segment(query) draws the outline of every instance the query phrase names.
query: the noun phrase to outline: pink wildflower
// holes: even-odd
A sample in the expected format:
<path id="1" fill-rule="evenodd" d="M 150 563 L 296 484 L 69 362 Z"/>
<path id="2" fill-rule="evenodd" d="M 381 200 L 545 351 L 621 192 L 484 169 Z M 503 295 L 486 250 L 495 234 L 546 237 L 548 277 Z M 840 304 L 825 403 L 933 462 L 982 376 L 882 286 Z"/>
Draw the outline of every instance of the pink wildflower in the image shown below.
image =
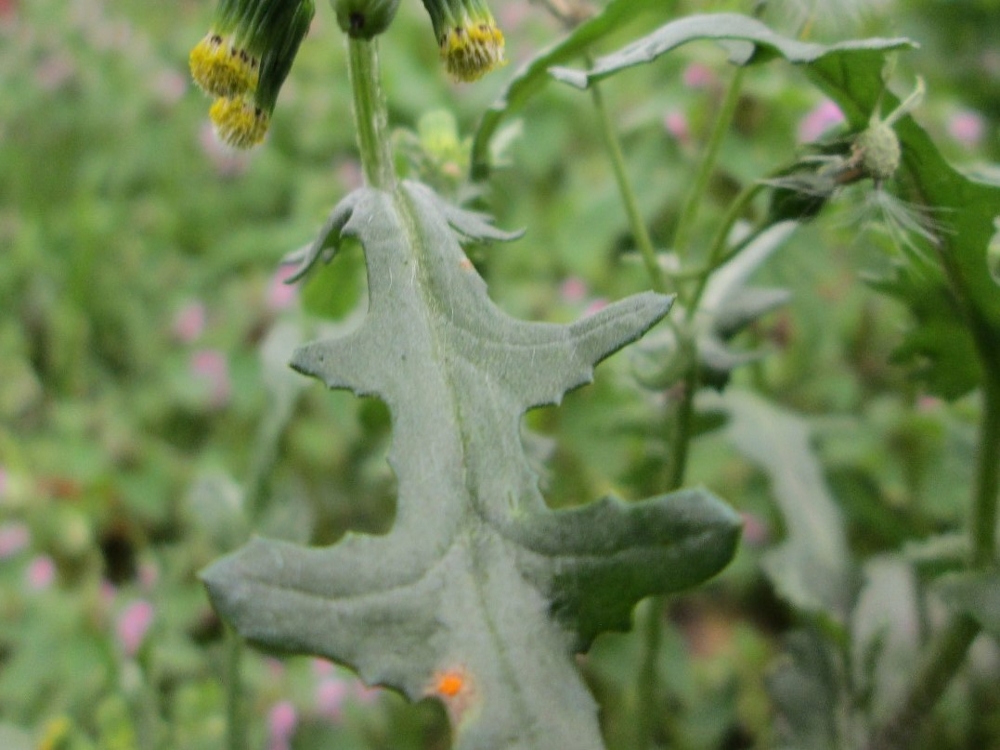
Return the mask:
<path id="1" fill-rule="evenodd" d="M 182 343 L 191 343 L 200 338 L 205 328 L 207 315 L 204 303 L 197 301 L 189 301 L 178 310 L 174 318 L 172 329 L 174 337 Z"/>
<path id="2" fill-rule="evenodd" d="M 684 113 L 677 111 L 671 111 L 666 114 L 663 119 L 663 125 L 666 131 L 678 141 L 682 144 L 687 144 L 690 140 L 690 129 L 687 117 Z"/>
<path id="3" fill-rule="evenodd" d="M 288 701 L 281 701 L 273 705 L 268 716 L 269 737 L 270 741 L 269 750 L 289 750 L 291 740 L 295 732 L 298 721 L 297 711 L 292 703 Z"/>
<path id="4" fill-rule="evenodd" d="M 712 87 L 716 82 L 716 76 L 714 71 L 709 66 L 696 62 L 688 65 L 685 69 L 682 75 L 682 81 L 685 86 L 692 89 L 707 89 Z"/>
<path id="5" fill-rule="evenodd" d="M 227 359 L 221 351 L 213 350 L 201 350 L 193 353 L 190 362 L 190 369 L 195 378 L 207 384 L 209 388 L 210 404 L 217 409 L 225 405 L 231 394 L 231 384 Z"/>
<path id="6" fill-rule="evenodd" d="M 37 592 L 46 590 L 53 584 L 56 574 L 56 567 L 52 558 L 46 555 L 40 555 L 31 560 L 27 569 L 26 579 L 29 589 Z"/>
<path id="7" fill-rule="evenodd" d="M 966 109 L 955 113 L 950 119 L 947 126 L 950 136 L 962 145 L 968 148 L 974 148 L 980 144 L 983 138 L 985 130 L 985 125 L 982 115 L 975 111 Z"/>
<path id="8" fill-rule="evenodd" d="M 771 536 L 769 527 L 764 521 L 754 514 L 746 513 L 742 513 L 743 529 L 742 539 L 749 547 L 759 548 L 765 546 L 769 541 Z"/>
<path id="9" fill-rule="evenodd" d="M 26 524 L 19 522 L 10 522 L 0 525 L 0 560 L 9 558 L 16 555 L 30 545 L 31 537 L 30 530 Z M 0 490 L 0 496 L 2 496 L 2 490 Z"/>
<path id="10" fill-rule="evenodd" d="M 815 107 L 800 121 L 797 134 L 799 142 L 804 143 L 812 142 L 818 139 L 830 128 L 844 121 L 843 113 L 833 101 L 826 99 Z"/>
<path id="11" fill-rule="evenodd" d="M 374 687 L 369 687 L 359 680 L 356 680 L 354 686 L 354 696 L 357 701 L 362 704 L 371 704 L 377 702 L 381 695 L 381 689 Z"/>
<path id="12" fill-rule="evenodd" d="M 573 276 L 564 280 L 560 286 L 560 296 L 564 302 L 571 303 L 577 303 L 581 302 L 586 298 L 588 290 L 586 282 L 582 279 L 578 277 Z"/>
<path id="13" fill-rule="evenodd" d="M 608 303 L 606 299 L 601 298 L 597 298 L 590 303 L 584 311 L 584 315 L 588 316 L 596 313 L 607 307 Z"/>
<path id="14" fill-rule="evenodd" d="M 296 267 L 290 266 L 280 266 L 272 276 L 268 286 L 266 300 L 269 307 L 275 311 L 285 310 L 294 304 L 298 295 L 298 286 L 285 283 L 287 279 L 295 273 Z"/>
<path id="15" fill-rule="evenodd" d="M 126 656 L 132 657 L 136 654 L 143 643 L 154 618 L 154 608 L 150 602 L 143 600 L 138 600 L 128 605 L 122 612 L 117 620 L 116 633 L 119 642 Z"/>
<path id="16" fill-rule="evenodd" d="M 340 721 L 344 704 L 349 695 L 349 685 L 344 679 L 334 676 L 322 678 L 317 685 L 315 695 L 316 707 L 318 712 L 335 723 Z"/>

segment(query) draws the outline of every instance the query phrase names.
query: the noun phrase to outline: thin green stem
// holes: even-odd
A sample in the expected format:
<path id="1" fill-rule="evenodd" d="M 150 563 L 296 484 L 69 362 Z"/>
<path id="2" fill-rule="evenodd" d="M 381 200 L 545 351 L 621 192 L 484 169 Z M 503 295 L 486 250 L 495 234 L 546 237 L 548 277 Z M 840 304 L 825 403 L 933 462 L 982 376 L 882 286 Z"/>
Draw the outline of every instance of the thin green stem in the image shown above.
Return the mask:
<path id="1" fill-rule="evenodd" d="M 721 146 L 733 120 L 740 97 L 745 71 L 745 67 L 738 67 L 730 83 L 717 118 L 704 151 L 692 188 L 687 197 L 674 235 L 673 250 L 683 259 L 686 253 L 697 217 L 699 208 L 704 199 L 710 178 L 715 166 Z"/>
<path id="2" fill-rule="evenodd" d="M 234 629 L 227 627 L 225 631 L 226 649 L 226 690 L 227 750 L 247 750 L 246 724 L 243 712 L 243 692 L 241 671 L 242 665 L 243 644 L 240 636 Z"/>
<path id="3" fill-rule="evenodd" d="M 679 341 L 679 346 L 686 350 L 686 355 L 692 364 L 683 382 L 683 389 L 672 420 L 672 433 L 670 443 L 670 453 L 666 486 L 668 491 L 677 490 L 683 485 L 686 473 L 694 412 L 694 399 L 700 385 L 698 371 L 696 343 Z"/>
<path id="4" fill-rule="evenodd" d="M 983 400 L 983 415 L 980 430 L 971 523 L 972 547 L 971 565 L 975 568 L 983 568 L 994 563 L 997 552 L 996 530 L 1000 489 L 1000 375 L 987 369 L 984 373 Z"/>
<path id="5" fill-rule="evenodd" d="M 363 172 L 368 185 L 377 189 L 390 190 L 395 186 L 395 174 L 388 130 L 387 104 L 381 86 L 381 79 L 376 40 L 348 38 L 349 70 L 354 106 L 355 124 Z"/>
<path id="6" fill-rule="evenodd" d="M 598 115 L 598 120 L 605 142 L 617 184 L 626 212 L 632 233 L 654 290 L 658 292 L 665 292 L 664 273 L 656 259 L 656 253 L 648 230 L 639 209 L 637 197 L 628 177 L 623 152 L 612 120 L 599 85 L 593 84 L 590 89 L 593 103 Z"/>
<path id="7" fill-rule="evenodd" d="M 656 734 L 661 715 L 660 696 L 659 652 L 662 640 L 662 628 L 661 619 L 663 604 L 663 597 L 651 597 L 643 602 L 637 614 L 642 650 L 638 677 L 637 728 L 636 748 L 654 748 L 656 744 Z"/>

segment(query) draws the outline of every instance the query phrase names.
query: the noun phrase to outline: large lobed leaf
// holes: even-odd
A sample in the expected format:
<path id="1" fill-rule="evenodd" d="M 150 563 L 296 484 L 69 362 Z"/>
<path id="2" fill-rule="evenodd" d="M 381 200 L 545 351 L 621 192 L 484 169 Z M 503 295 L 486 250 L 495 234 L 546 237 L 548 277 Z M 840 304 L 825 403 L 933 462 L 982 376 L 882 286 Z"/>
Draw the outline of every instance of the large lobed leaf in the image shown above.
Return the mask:
<path id="1" fill-rule="evenodd" d="M 329 385 L 384 399 L 392 415 L 394 438 L 389 460 L 398 480 L 398 511 L 393 529 L 385 536 L 348 535 L 334 546 L 314 549 L 260 538 L 210 567 L 203 576 L 215 606 L 247 638 L 272 648 L 319 654 L 354 667 L 366 682 L 396 687 L 414 700 L 430 695 L 443 699 L 455 726 L 456 748 L 496 748 L 600 748 L 595 706 L 577 672 L 573 656 L 603 630 L 628 628 L 632 608 L 641 597 L 691 586 L 717 573 L 733 555 L 741 524 L 735 513 L 704 490 L 691 490 L 629 504 L 610 498 L 570 510 L 550 511 L 545 504 L 521 444 L 520 417 L 530 407 L 559 401 L 565 391 L 590 381 L 594 364 L 645 332 L 666 314 L 673 299 L 652 292 L 634 296 L 570 325 L 530 323 L 510 318 L 490 302 L 483 283 L 462 251 L 459 239 L 505 239 L 479 215 L 453 209 L 422 185 L 404 183 L 392 193 L 362 188 L 336 208 L 323 237 L 300 257 L 303 273 L 316 259 L 328 257 L 343 237 L 356 237 L 364 247 L 369 277 L 369 308 L 363 324 L 347 337 L 306 345 L 294 355 L 293 366 Z"/>

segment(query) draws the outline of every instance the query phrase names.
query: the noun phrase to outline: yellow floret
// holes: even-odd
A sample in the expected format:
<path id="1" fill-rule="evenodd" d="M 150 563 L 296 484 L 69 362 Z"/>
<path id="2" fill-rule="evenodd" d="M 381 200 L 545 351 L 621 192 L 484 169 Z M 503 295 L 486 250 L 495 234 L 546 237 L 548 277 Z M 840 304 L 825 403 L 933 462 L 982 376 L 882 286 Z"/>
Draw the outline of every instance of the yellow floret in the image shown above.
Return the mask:
<path id="1" fill-rule="evenodd" d="M 471 82 L 477 80 L 487 73 L 508 63 L 504 57 L 505 40 L 499 28 L 492 23 L 479 23 L 474 25 L 453 27 L 443 36 L 440 44 L 441 54 L 448 72 L 458 81 Z"/>
<path id="2" fill-rule="evenodd" d="M 211 31 L 192 50 L 189 57 L 189 63 L 192 76 L 197 85 L 208 94 L 218 97 L 235 97 L 256 90 L 259 78 L 259 61 L 245 50 L 234 45 L 227 39 Z"/>
<path id="3" fill-rule="evenodd" d="M 238 148 L 248 149 L 262 142 L 269 127 L 270 114 L 256 106 L 250 98 L 218 98 L 213 104 L 209 113 L 218 135 L 226 144 Z"/>

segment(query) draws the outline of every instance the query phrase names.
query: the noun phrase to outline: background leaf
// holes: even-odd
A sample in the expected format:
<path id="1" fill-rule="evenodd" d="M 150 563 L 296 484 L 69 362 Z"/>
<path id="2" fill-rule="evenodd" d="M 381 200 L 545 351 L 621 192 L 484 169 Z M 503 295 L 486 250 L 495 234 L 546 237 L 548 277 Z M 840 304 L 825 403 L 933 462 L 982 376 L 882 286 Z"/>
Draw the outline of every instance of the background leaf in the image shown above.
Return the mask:
<path id="1" fill-rule="evenodd" d="M 722 404 L 730 418 L 726 431 L 734 446 L 769 477 L 774 500 L 784 520 L 785 540 L 764 557 L 762 565 L 781 595 L 797 607 L 813 613 L 834 613 L 845 623 L 852 596 L 850 556 L 841 514 L 823 476 L 822 468 L 810 446 L 809 430 L 803 419 L 748 392 L 731 389 L 723 395 Z"/>

